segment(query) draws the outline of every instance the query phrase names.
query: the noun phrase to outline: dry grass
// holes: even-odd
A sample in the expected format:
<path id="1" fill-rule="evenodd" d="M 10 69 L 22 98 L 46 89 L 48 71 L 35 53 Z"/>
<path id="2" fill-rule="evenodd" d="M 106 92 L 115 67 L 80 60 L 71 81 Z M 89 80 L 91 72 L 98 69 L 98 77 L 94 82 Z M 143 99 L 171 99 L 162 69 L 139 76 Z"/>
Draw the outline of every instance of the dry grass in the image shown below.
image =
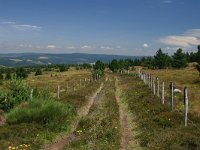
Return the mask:
<path id="1" fill-rule="evenodd" d="M 182 92 L 185 86 L 188 87 L 189 105 L 190 109 L 189 111 L 197 114 L 200 115 L 200 77 L 194 65 L 195 64 L 191 64 L 186 68 L 177 70 L 173 69 L 167 69 L 155 70 L 145 69 L 144 71 L 151 74 L 155 77 L 159 77 L 160 81 L 165 81 L 165 89 L 169 90 L 169 82 L 171 81 L 175 82 L 174 83 L 175 88 L 178 88 L 182 90 Z M 182 94 L 176 94 L 175 101 L 178 97 L 182 103 L 183 105 L 183 99 L 180 99 L 180 97 L 183 97 L 183 91 Z M 181 107 L 180 105 L 179 107 Z"/>
<path id="2" fill-rule="evenodd" d="M 51 93 L 54 94 L 57 92 L 57 86 L 60 85 L 60 88 L 61 92 L 66 90 L 66 81 L 68 81 L 69 91 L 71 92 L 73 91 L 73 87 L 75 84 L 75 87 L 76 91 L 79 87 L 80 81 L 80 79 L 90 78 L 91 76 L 91 72 L 88 70 L 68 70 L 70 71 L 62 72 L 43 72 L 43 75 L 37 76 L 33 75 L 35 74 L 33 73 L 32 72 L 26 80 L 28 84 L 32 87 L 40 89 L 48 88 Z"/>

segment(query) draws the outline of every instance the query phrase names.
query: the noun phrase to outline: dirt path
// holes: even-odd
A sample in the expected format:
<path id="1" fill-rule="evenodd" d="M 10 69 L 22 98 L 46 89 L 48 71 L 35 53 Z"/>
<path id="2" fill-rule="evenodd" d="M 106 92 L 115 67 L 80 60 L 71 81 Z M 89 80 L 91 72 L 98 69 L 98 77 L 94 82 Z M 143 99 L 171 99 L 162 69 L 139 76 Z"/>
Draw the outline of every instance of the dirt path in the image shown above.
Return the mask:
<path id="1" fill-rule="evenodd" d="M 141 149 L 138 145 L 138 144 L 134 139 L 134 132 L 135 126 L 134 122 L 132 118 L 133 116 L 128 111 L 128 109 L 124 102 L 122 102 L 120 98 L 121 92 L 118 84 L 118 80 L 117 78 L 115 82 L 116 92 L 116 99 L 119 106 L 120 121 L 121 129 L 121 138 L 120 149 L 123 150 Z"/>
<path id="2" fill-rule="evenodd" d="M 85 106 L 78 110 L 78 115 L 74 121 L 73 122 L 71 126 L 72 126 L 70 131 L 69 134 L 65 135 L 64 135 L 55 142 L 49 145 L 45 146 L 44 150 L 59 150 L 63 149 L 65 145 L 69 143 L 69 142 L 75 138 L 73 133 L 76 129 L 81 118 L 86 116 L 89 112 L 90 108 L 93 104 L 95 99 L 98 94 L 102 89 L 104 84 L 102 83 L 99 89 L 90 97 L 88 102 Z"/>

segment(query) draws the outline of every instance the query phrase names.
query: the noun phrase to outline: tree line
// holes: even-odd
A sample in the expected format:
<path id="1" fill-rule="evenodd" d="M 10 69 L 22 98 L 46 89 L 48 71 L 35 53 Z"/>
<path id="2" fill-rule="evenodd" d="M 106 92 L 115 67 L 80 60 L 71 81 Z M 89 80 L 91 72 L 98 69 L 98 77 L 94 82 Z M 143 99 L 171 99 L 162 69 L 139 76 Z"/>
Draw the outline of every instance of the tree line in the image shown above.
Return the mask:
<path id="1" fill-rule="evenodd" d="M 200 74 L 200 45 L 198 45 L 197 48 L 197 52 L 190 52 L 192 53 L 186 52 L 186 53 L 180 48 L 171 56 L 170 56 L 166 53 L 163 52 L 162 49 L 158 49 L 158 50 L 154 56 L 142 57 L 144 58 L 132 60 L 131 59 L 119 60 L 113 59 L 108 65 L 109 68 L 114 72 L 116 72 L 123 69 L 128 69 L 132 66 L 141 66 L 145 67 L 149 69 L 160 69 L 173 68 L 178 69 L 187 67 L 188 63 L 194 62 L 198 62 L 197 63 L 196 67 Z"/>

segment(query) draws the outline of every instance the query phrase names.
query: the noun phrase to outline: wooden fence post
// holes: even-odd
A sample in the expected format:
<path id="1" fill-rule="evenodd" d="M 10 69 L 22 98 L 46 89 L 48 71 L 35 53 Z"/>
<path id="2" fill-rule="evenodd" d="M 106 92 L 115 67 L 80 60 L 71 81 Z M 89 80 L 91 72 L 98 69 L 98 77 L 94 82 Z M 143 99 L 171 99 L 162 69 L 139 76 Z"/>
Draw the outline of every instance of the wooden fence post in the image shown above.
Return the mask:
<path id="1" fill-rule="evenodd" d="M 151 88 L 151 81 L 150 74 L 148 74 L 148 80 L 149 88 Z"/>
<path id="2" fill-rule="evenodd" d="M 156 91 L 155 80 L 153 80 L 153 91 L 154 95 L 156 95 Z"/>
<path id="3" fill-rule="evenodd" d="M 141 77 L 141 69 L 139 67 L 138 76 Z"/>
<path id="4" fill-rule="evenodd" d="M 57 88 L 57 97 L 59 100 L 60 96 L 60 85 L 58 85 Z"/>
<path id="5" fill-rule="evenodd" d="M 31 101 L 33 97 L 33 89 L 31 89 L 30 98 Z"/>
<path id="6" fill-rule="evenodd" d="M 173 95 L 174 97 L 173 88 L 173 83 L 174 82 L 170 81 L 170 91 L 171 105 L 171 111 L 173 111 L 174 103 L 174 98 Z"/>
<path id="7" fill-rule="evenodd" d="M 153 76 L 151 74 L 151 88 L 153 92 Z"/>
<path id="8" fill-rule="evenodd" d="M 69 86 L 68 85 L 68 81 L 66 81 L 66 94 L 68 94 Z"/>
<path id="9" fill-rule="evenodd" d="M 162 104 L 166 103 L 165 102 L 164 95 L 164 81 L 162 81 Z"/>
<path id="10" fill-rule="evenodd" d="M 159 82 L 159 78 L 157 76 L 157 96 L 160 97 L 160 89 Z"/>
<path id="11" fill-rule="evenodd" d="M 184 121 L 185 127 L 187 127 L 188 113 L 188 91 L 186 86 L 184 89 L 184 110 L 185 108 L 184 113 Z"/>

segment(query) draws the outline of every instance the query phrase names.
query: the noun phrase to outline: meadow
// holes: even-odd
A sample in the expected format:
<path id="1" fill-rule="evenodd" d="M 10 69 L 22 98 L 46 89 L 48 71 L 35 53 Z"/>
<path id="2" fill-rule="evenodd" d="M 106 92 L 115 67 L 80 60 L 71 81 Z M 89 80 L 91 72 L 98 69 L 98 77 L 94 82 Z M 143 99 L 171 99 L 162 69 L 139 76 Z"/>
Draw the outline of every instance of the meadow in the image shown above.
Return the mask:
<path id="1" fill-rule="evenodd" d="M 100 81 L 91 82 L 87 81 L 82 83 L 82 88 L 86 90 L 82 90 L 80 87 L 80 79 L 90 78 L 92 73 L 88 70 L 77 71 L 73 69 L 72 70 L 65 72 L 60 73 L 56 72 L 45 72 L 40 76 L 34 76 L 33 73 L 25 80 L 25 83 L 36 91 L 39 91 L 33 93 L 33 99 L 21 103 L 10 110 L 6 113 L 4 115 L 6 119 L 6 124 L 0 128 L 0 149 L 18 149 L 22 148 L 27 149 L 38 149 L 42 146 L 51 142 L 56 139 L 63 134 L 69 132 L 71 127 L 71 124 L 77 115 L 77 109 L 84 105 L 88 99 L 88 96 L 97 89 L 100 85 Z M 61 85 L 60 94 L 60 99 L 56 99 L 57 85 Z M 68 93 L 66 93 L 66 81 L 69 81 Z M 7 90 L 7 86 L 5 86 L 8 82 L 3 84 L 3 89 Z"/>
<path id="2" fill-rule="evenodd" d="M 44 71 L 42 75 L 36 76 L 32 72 L 26 80 L 14 82 L 5 81 L 0 87 L 5 90 L 15 90 L 14 94 L 18 99 L 22 97 L 16 95 L 16 88 L 10 88 L 10 85 L 19 85 L 24 91 L 33 89 L 34 90 L 32 99 L 24 100 L 20 101 L 5 111 L 1 112 L 1 116 L 5 116 L 6 124 L 0 127 L 0 149 L 34 149 L 32 150 L 42 149 L 46 150 L 55 148 L 64 149 L 131 149 L 187 149 L 196 150 L 200 148 L 200 119 L 198 115 L 199 111 L 198 96 L 199 88 L 199 78 L 194 66 L 191 65 L 185 69 L 173 70 L 169 69 L 165 70 L 149 70 L 144 68 L 143 71 L 150 73 L 162 80 L 166 82 L 166 101 L 165 105 L 161 104 L 161 98 L 154 95 L 147 85 L 145 85 L 138 76 L 137 72 L 138 68 L 130 72 L 130 74 L 112 73 L 108 70 L 105 73 L 99 80 L 91 80 L 92 75 L 90 70 L 85 69 L 79 70 L 72 68 L 65 72 L 49 71 Z M 184 85 L 189 88 L 189 101 L 190 107 L 188 117 L 193 123 L 189 122 L 187 127 L 184 126 L 184 115 L 177 111 L 171 112 L 169 102 L 169 86 L 167 83 L 173 79 L 176 88 L 183 90 Z M 175 93 L 175 109 L 182 110 L 183 106 L 183 93 Z M 57 97 L 57 86 L 60 85 L 60 98 Z"/>
<path id="3" fill-rule="evenodd" d="M 184 87 L 186 87 L 188 88 L 189 106 L 189 110 L 191 113 L 195 113 L 196 115 L 200 115 L 200 102 L 199 104 L 200 96 L 200 77 L 198 72 L 195 67 L 195 64 L 189 64 L 189 66 L 185 68 L 181 69 L 158 69 L 152 70 L 154 69 L 148 69 L 144 68 L 143 71 L 149 74 L 151 74 L 155 77 L 158 77 L 160 81 L 160 88 L 163 80 L 165 82 L 166 96 L 166 100 L 169 100 L 169 85 L 170 81 L 173 81 L 174 85 L 174 88 L 179 89 L 183 92 L 179 93 L 175 93 L 175 100 L 177 109 L 182 109 L 183 105 L 183 95 Z M 137 69 L 139 68 L 137 67 L 136 67 Z"/>

